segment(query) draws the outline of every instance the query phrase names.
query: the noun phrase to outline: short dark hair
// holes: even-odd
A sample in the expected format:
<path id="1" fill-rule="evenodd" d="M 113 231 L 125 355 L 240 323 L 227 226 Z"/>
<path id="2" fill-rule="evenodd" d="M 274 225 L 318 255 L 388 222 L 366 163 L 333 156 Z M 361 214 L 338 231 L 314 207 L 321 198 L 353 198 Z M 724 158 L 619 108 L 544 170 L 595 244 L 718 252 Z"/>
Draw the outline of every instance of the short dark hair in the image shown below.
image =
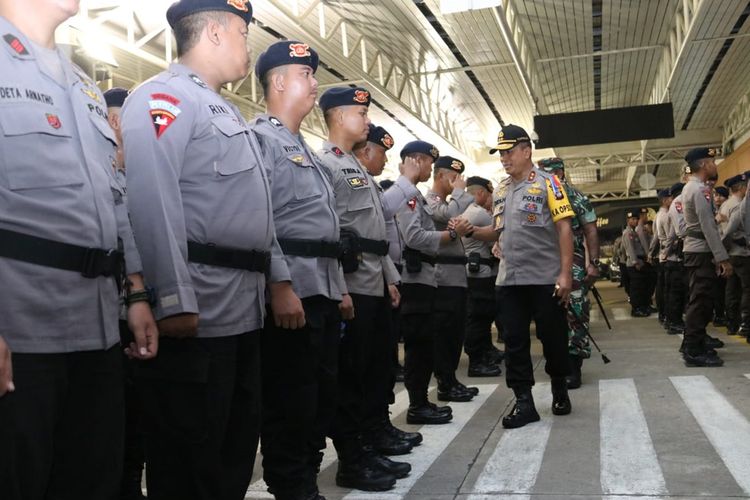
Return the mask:
<path id="1" fill-rule="evenodd" d="M 199 40 L 202 32 L 205 28 L 208 22 L 212 20 L 218 22 L 224 26 L 228 26 L 229 20 L 228 13 L 217 11 L 204 11 L 188 15 L 178 20 L 173 27 L 173 31 L 176 43 L 177 56 L 181 57 L 195 47 Z"/>

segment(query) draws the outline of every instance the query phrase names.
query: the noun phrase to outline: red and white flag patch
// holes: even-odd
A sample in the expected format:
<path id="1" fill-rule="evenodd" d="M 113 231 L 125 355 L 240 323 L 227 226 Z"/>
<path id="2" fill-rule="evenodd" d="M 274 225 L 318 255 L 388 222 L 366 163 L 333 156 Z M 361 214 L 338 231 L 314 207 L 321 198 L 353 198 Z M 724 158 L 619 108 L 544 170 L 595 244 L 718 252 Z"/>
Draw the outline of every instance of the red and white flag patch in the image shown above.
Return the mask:
<path id="1" fill-rule="evenodd" d="M 149 103 L 149 112 L 155 131 L 157 139 L 159 139 L 179 115 L 182 111 L 178 106 L 180 101 L 174 97 L 168 94 L 159 93 L 157 94 L 152 94 Z"/>

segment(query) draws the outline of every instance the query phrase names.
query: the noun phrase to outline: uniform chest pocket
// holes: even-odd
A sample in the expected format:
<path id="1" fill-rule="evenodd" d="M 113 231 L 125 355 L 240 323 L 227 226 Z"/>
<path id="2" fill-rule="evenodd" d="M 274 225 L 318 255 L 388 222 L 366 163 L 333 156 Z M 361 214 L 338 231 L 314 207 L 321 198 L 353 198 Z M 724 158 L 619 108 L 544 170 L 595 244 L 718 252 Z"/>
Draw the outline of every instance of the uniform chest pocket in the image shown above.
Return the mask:
<path id="1" fill-rule="evenodd" d="M 310 159 L 303 155 L 297 153 L 288 155 L 287 164 L 287 168 L 292 169 L 291 173 L 294 191 L 294 198 L 297 202 L 322 196 L 323 192 L 323 188 L 322 184 L 324 181 L 322 174 L 312 163 Z"/>
<path id="2" fill-rule="evenodd" d="M 221 176 L 229 176 L 254 169 L 257 164 L 256 156 L 250 148 L 247 136 L 248 130 L 231 115 L 214 117 L 211 121 L 215 136 L 218 142 L 218 157 L 214 163 L 214 170 Z"/>
<path id="3" fill-rule="evenodd" d="M 63 118 L 55 107 L 25 104 L 0 107 L 0 157 L 3 167 L 0 176 L 5 175 L 8 187 L 13 190 L 35 189 L 82 185 L 84 178 L 82 170 L 83 159 L 77 145 L 78 138 L 74 136 L 74 124 L 69 122 L 73 118 Z"/>
<path id="4" fill-rule="evenodd" d="M 374 204 L 369 186 L 363 183 L 361 187 L 354 188 L 349 194 L 347 205 L 348 211 L 352 212 L 362 210 L 370 209 L 374 208 Z M 355 178 L 360 180 L 360 182 L 366 182 L 360 178 Z"/>

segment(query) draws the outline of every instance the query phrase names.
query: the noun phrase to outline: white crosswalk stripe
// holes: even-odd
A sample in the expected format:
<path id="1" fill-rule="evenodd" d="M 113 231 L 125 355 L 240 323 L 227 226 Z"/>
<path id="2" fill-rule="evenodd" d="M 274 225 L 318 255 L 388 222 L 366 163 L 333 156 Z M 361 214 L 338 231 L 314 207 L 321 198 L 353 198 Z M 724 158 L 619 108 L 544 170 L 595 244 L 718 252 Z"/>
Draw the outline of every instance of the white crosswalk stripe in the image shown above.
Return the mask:
<path id="1" fill-rule="evenodd" d="M 602 492 L 608 495 L 627 495 L 635 492 L 647 495 L 667 495 L 666 486 L 636 389 L 633 379 L 599 381 L 600 397 L 600 476 Z M 626 439 L 620 438 L 627 435 Z"/>
<path id="2" fill-rule="evenodd" d="M 473 491 L 481 495 L 470 495 L 469 500 L 482 500 L 486 493 L 501 494 L 511 494 L 530 491 L 536 481 L 550 434 L 552 425 L 550 383 L 542 383 L 535 386 L 533 391 L 536 407 L 541 410 L 542 421 L 517 429 L 505 430 L 494 451 L 476 482 Z M 529 495 L 512 495 L 513 500 L 527 500 Z"/>
<path id="3" fill-rule="evenodd" d="M 451 405 L 453 412 L 453 419 L 450 424 L 434 426 L 423 426 L 420 430 L 424 438 L 423 443 L 412 451 L 408 460 L 412 467 L 410 475 L 398 481 L 394 489 L 384 493 L 376 493 L 354 492 L 343 498 L 347 500 L 365 499 L 392 500 L 402 499 L 440 456 L 476 413 L 484 404 L 497 387 L 497 384 L 477 385 L 480 393 L 470 402 Z"/>
<path id="4" fill-rule="evenodd" d="M 388 407 L 393 417 L 397 417 L 407 410 L 409 404 L 408 393 L 403 387 L 400 391 L 395 394 L 394 403 Z M 267 485 L 263 479 L 259 479 L 250 485 L 246 499 L 274 499 L 273 495 L 267 492 Z M 326 449 L 323 451 L 324 455 L 321 463 L 320 470 L 322 471 L 326 469 L 336 462 L 337 456 L 332 441 L 328 438 L 326 441 Z M 259 454 L 256 460 L 262 460 Z M 427 390 L 431 391 L 435 388 L 431 387 Z"/>
<path id="5" fill-rule="evenodd" d="M 677 376 L 669 378 L 688 408 L 734 478 L 745 493 L 750 494 L 750 440 L 750 423 L 715 387 L 705 376 Z"/>

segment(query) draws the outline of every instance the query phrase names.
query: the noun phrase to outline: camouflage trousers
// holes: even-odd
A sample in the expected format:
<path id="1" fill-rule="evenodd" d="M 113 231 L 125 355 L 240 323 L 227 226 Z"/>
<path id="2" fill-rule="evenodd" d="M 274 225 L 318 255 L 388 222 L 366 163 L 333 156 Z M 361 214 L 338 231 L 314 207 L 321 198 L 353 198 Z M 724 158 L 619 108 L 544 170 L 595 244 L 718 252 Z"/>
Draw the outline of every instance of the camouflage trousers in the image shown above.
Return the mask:
<path id="1" fill-rule="evenodd" d="M 590 341 L 588 336 L 591 304 L 588 296 L 589 286 L 584 283 L 584 279 L 586 275 L 585 262 L 576 255 L 572 267 L 572 289 L 567 313 L 568 329 L 569 351 L 569 355 L 580 357 L 585 359 L 591 357 L 591 350 Z"/>

